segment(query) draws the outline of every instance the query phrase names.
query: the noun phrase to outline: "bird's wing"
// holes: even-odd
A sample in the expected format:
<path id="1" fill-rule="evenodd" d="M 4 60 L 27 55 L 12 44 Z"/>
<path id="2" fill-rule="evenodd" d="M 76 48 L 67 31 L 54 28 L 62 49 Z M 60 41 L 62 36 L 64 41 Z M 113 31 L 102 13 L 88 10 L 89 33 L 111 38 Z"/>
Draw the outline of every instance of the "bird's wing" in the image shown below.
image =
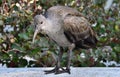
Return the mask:
<path id="1" fill-rule="evenodd" d="M 89 48 L 92 44 L 93 45 L 97 42 L 96 35 L 92 29 L 89 22 L 85 18 L 81 16 L 82 17 L 78 16 L 69 15 L 65 17 L 63 23 L 64 21 L 64 27 L 63 25 L 64 29 L 64 33 L 69 41 L 76 44 L 77 46 L 83 48 L 81 47 L 85 48 Z"/>

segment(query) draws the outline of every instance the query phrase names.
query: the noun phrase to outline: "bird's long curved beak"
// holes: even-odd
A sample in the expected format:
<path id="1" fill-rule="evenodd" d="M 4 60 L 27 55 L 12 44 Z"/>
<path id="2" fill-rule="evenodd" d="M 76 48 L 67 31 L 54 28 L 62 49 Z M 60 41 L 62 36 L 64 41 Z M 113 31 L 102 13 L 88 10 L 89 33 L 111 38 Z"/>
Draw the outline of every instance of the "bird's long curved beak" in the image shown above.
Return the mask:
<path id="1" fill-rule="evenodd" d="M 38 31 L 37 28 L 34 33 L 34 34 L 33 38 L 32 43 L 34 43 L 36 35 L 37 35 Z"/>

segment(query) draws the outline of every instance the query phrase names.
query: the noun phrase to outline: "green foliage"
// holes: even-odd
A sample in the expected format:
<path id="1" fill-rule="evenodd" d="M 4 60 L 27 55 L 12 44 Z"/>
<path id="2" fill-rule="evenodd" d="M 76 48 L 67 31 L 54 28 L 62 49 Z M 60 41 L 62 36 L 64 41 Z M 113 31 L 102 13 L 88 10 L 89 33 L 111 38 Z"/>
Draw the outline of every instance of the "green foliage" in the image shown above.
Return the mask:
<path id="1" fill-rule="evenodd" d="M 119 37 L 120 31 L 120 14 L 119 12 L 120 4 L 119 0 L 114 0 L 113 4 L 112 5 L 109 9 L 110 10 L 105 10 L 104 8 L 106 0 L 0 0 L 0 11 L 0 62 L 2 65 L 6 65 L 8 67 L 35 67 L 50 66 L 54 66 L 56 59 L 55 59 L 57 54 L 58 54 L 59 49 L 56 44 L 44 35 L 39 34 L 36 38 L 35 43 L 34 45 L 32 42 L 33 35 L 34 31 L 33 18 L 36 14 L 42 13 L 50 7 L 56 5 L 58 5 L 69 6 L 78 10 L 83 13 L 90 22 L 91 24 L 95 24 L 96 25 L 92 27 L 96 32 L 98 35 L 98 39 L 99 41 L 96 49 L 88 50 L 79 49 L 81 50 L 76 50 L 73 52 L 72 61 L 72 66 L 78 66 L 82 67 L 91 66 L 95 66 L 99 67 L 101 66 L 105 66 L 101 61 L 105 62 L 108 61 L 115 61 L 120 64 L 120 53 L 119 55 L 120 49 L 120 35 Z M 67 53 L 65 52 L 63 56 L 63 60 L 62 65 L 65 66 L 66 62 Z M 4 31 L 7 25 L 9 25 L 14 28 L 13 29 L 12 31 L 7 31 L 9 30 Z M 34 59 L 29 61 L 25 58 L 27 56 Z M 111 48 L 105 48 L 105 46 L 109 46 Z M 66 51 L 66 49 L 63 50 Z"/>

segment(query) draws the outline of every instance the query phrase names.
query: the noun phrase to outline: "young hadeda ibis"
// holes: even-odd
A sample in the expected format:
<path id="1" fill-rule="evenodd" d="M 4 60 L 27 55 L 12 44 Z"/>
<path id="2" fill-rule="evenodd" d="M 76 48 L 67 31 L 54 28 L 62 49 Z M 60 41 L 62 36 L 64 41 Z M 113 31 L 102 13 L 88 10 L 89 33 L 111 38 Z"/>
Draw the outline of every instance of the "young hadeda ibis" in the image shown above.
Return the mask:
<path id="1" fill-rule="evenodd" d="M 66 72 L 70 74 L 70 70 L 71 56 L 71 52 L 76 48 L 81 48 L 86 49 L 91 48 L 95 46 L 96 46 L 97 41 L 96 36 L 96 34 L 91 27 L 91 26 L 87 19 L 78 11 L 72 8 L 65 6 L 53 6 L 46 11 L 45 15 L 36 15 L 34 18 L 34 22 L 36 26 L 35 33 L 34 31 L 33 42 L 38 32 L 44 33 L 44 34 L 48 35 L 49 38 L 53 40 L 59 45 L 60 49 L 58 56 L 56 65 L 54 69 L 52 70 L 48 70 L 44 72 L 48 73 L 53 73 L 57 74 Z M 62 68 L 60 64 L 60 62 L 62 58 L 63 51 L 61 50 L 66 47 L 68 48 L 67 55 L 67 63 L 66 68 Z"/>

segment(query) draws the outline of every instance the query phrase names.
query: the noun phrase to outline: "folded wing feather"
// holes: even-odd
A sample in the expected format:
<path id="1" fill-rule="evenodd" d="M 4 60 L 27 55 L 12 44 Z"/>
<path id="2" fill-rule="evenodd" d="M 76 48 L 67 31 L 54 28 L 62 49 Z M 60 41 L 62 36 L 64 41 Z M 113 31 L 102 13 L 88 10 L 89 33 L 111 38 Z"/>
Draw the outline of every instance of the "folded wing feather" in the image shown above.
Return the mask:
<path id="1" fill-rule="evenodd" d="M 97 42 L 96 35 L 93 31 L 90 25 L 90 24 L 84 17 L 80 16 L 69 15 L 65 17 L 64 20 L 64 33 L 69 41 L 76 44 L 76 47 L 87 48 L 94 46 L 96 43 Z"/>

